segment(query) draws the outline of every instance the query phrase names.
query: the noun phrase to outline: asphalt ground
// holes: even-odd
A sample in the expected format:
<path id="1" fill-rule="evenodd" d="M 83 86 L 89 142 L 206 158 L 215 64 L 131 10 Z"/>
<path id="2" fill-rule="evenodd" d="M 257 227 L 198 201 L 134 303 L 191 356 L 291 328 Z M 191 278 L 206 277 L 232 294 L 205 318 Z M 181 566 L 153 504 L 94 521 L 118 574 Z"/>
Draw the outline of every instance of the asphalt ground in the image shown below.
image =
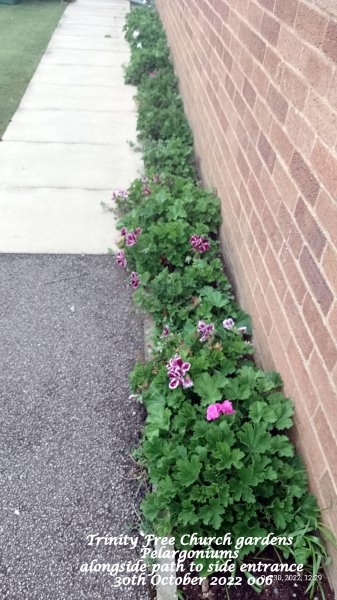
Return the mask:
<path id="1" fill-rule="evenodd" d="M 138 561 L 138 550 L 125 546 L 88 546 L 87 534 L 115 536 L 137 534 L 139 505 L 142 493 L 137 472 L 129 455 L 138 442 L 143 416 L 140 405 L 129 399 L 128 375 L 134 363 L 143 353 L 143 323 L 132 303 L 131 291 L 124 281 L 124 274 L 109 256 L 13 255 L 2 254 L 0 258 L 0 354 L 1 358 L 0 387 L 0 598 L 14 600 L 144 600 L 148 598 L 146 586 L 113 588 L 114 578 L 109 575 L 81 573 L 80 567 L 93 561 L 107 563 Z"/>

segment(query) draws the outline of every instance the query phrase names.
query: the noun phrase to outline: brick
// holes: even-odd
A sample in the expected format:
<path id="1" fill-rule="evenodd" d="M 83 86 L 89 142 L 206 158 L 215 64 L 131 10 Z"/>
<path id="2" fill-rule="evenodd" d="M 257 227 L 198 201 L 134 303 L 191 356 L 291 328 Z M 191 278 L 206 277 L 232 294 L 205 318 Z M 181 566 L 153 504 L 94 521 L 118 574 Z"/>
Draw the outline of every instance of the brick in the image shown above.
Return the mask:
<path id="1" fill-rule="evenodd" d="M 257 96 L 254 111 L 254 116 L 258 124 L 260 129 L 262 129 L 265 134 L 268 136 L 271 125 L 272 120 L 272 116 L 265 103 Z"/>
<path id="2" fill-rule="evenodd" d="M 282 268 L 289 286 L 293 293 L 297 301 L 300 305 L 302 304 L 307 291 L 305 284 L 301 275 L 298 269 L 286 244 L 285 243 L 282 247 L 280 254 L 280 264 Z"/>
<path id="3" fill-rule="evenodd" d="M 271 280 L 272 284 L 275 288 L 277 295 L 281 301 L 284 297 L 285 293 L 287 289 L 287 284 L 284 276 L 277 261 L 273 252 L 269 246 L 266 251 L 265 258 L 266 266 L 271 276 Z M 274 305 L 269 302 L 270 307 Z"/>
<path id="4" fill-rule="evenodd" d="M 231 79 L 228 75 L 226 75 L 225 82 L 225 87 L 230 98 L 233 99 L 235 92 L 235 87 Z"/>
<path id="5" fill-rule="evenodd" d="M 247 18 L 249 22 L 256 30 L 260 29 L 261 22 L 262 20 L 263 12 L 259 6 L 253 1 L 250 1 L 248 10 L 247 14 Z"/>
<path id="6" fill-rule="evenodd" d="M 320 478 L 319 481 L 319 490 L 322 500 L 322 504 L 324 509 L 326 509 L 332 526 L 333 531 L 337 532 L 337 489 L 335 486 L 330 474 L 327 469 Z"/>
<path id="7" fill-rule="evenodd" d="M 294 301 L 289 291 L 286 294 L 284 301 L 284 306 L 293 336 L 294 336 L 302 354 L 307 361 L 312 351 L 313 347 L 313 343 L 311 338 L 308 332 L 305 324 L 302 319 Z"/>
<path id="8" fill-rule="evenodd" d="M 282 199 L 286 206 L 291 210 L 293 210 L 295 206 L 297 200 L 298 194 L 297 190 L 294 184 L 287 171 L 283 167 L 277 159 L 274 168 L 273 176 L 275 184 Z M 292 156 L 292 152 L 290 152 L 288 157 L 285 158 L 286 163 L 290 162 Z M 279 153 L 281 151 L 278 149 Z"/>
<path id="9" fill-rule="evenodd" d="M 307 247 L 304 246 L 301 253 L 300 260 L 300 264 L 304 275 L 324 315 L 328 313 L 333 300 L 333 296 L 321 272 L 318 268 Z"/>
<path id="10" fill-rule="evenodd" d="M 326 29 L 328 20 L 324 15 L 313 8 L 310 8 L 305 2 L 299 2 L 295 24 L 295 28 L 304 39 L 309 43 L 318 47 L 321 47 Z"/>
<path id="11" fill-rule="evenodd" d="M 265 332 L 267 336 L 269 335 L 272 327 L 272 318 L 269 310 L 265 301 L 267 290 L 266 288 L 261 289 L 259 283 L 257 282 L 254 289 L 254 300 L 258 311 L 257 311 L 262 323 Z"/>
<path id="12" fill-rule="evenodd" d="M 245 182 L 247 182 L 249 177 L 250 171 L 250 169 L 244 156 L 241 150 L 239 149 L 237 157 L 237 164 L 240 172 Z"/>
<path id="13" fill-rule="evenodd" d="M 278 42 L 278 49 L 280 53 L 284 60 L 296 68 L 299 67 L 302 55 L 303 50 L 305 46 L 302 40 L 291 30 L 286 26 L 282 26 L 280 32 Z"/>
<path id="14" fill-rule="evenodd" d="M 252 75 L 251 76 L 253 85 L 254 85 L 258 94 L 264 99 L 267 95 L 269 84 L 268 78 L 263 71 L 259 65 L 255 62 L 253 69 Z"/>
<path id="15" fill-rule="evenodd" d="M 275 0 L 258 0 L 258 1 L 263 7 L 268 9 L 268 10 L 272 12 L 274 9 Z"/>
<path id="16" fill-rule="evenodd" d="M 319 184 L 311 171 L 309 167 L 305 162 L 300 154 L 296 151 L 295 151 L 292 158 L 290 166 L 290 171 L 292 176 L 303 194 L 310 204 L 314 205 L 319 192 Z"/>
<path id="17" fill-rule="evenodd" d="M 318 404 L 318 399 L 311 383 L 308 371 L 304 363 L 303 357 L 300 351 L 300 346 L 295 336 L 290 339 L 287 349 L 288 360 L 299 392 L 299 394 L 296 398 L 295 411 L 296 409 L 296 422 L 302 430 L 304 423 L 307 427 L 309 423 L 303 411 L 308 415 L 314 412 Z M 311 444 L 314 444 L 314 439 L 312 437 Z"/>
<path id="18" fill-rule="evenodd" d="M 309 48 L 304 48 L 302 54 L 300 64 L 300 69 L 304 76 L 315 89 L 322 95 L 326 95 L 332 76 L 332 66 L 326 58 L 320 53 Z"/>
<path id="19" fill-rule="evenodd" d="M 267 238 L 261 223 L 261 219 L 256 215 L 255 211 L 253 211 L 251 217 L 251 228 L 255 239 L 257 244 L 260 249 L 260 250 L 263 255 L 267 246 Z"/>
<path id="20" fill-rule="evenodd" d="M 253 109 L 255 104 L 256 94 L 252 86 L 249 82 L 247 78 L 245 77 L 242 93 L 247 102 L 251 109 Z"/>
<path id="21" fill-rule="evenodd" d="M 335 249 L 329 243 L 326 248 L 323 256 L 322 263 L 323 270 L 330 287 L 334 290 L 335 294 L 337 294 L 337 253 Z"/>
<path id="22" fill-rule="evenodd" d="M 251 173 L 248 183 L 248 188 L 250 196 L 254 205 L 260 218 L 263 211 L 265 200 L 261 189 L 254 176 Z"/>
<path id="23" fill-rule="evenodd" d="M 250 140 L 247 148 L 246 153 L 246 154 L 248 161 L 251 166 L 252 170 L 256 176 L 257 177 L 259 177 L 261 172 L 262 167 L 262 163 L 261 160 L 252 143 Z"/>
<path id="24" fill-rule="evenodd" d="M 262 221 L 270 243 L 274 249 L 277 254 L 282 244 L 282 237 L 277 225 L 269 208 L 265 205 L 264 209 L 261 216 Z"/>
<path id="25" fill-rule="evenodd" d="M 274 46 L 277 44 L 280 28 L 280 23 L 275 19 L 266 13 L 264 13 L 261 24 L 260 30 L 261 34 L 270 44 Z"/>
<path id="26" fill-rule="evenodd" d="M 250 111 L 246 111 L 244 117 L 244 126 L 247 132 L 250 139 L 254 145 L 256 144 L 259 134 L 260 128 L 252 113 Z"/>
<path id="27" fill-rule="evenodd" d="M 267 97 L 267 101 L 277 119 L 283 124 L 285 123 L 288 107 L 287 101 L 284 98 L 276 89 L 271 83 L 269 86 Z"/>
<path id="28" fill-rule="evenodd" d="M 337 68 L 334 73 L 334 75 L 331 81 L 330 88 L 329 86 L 328 96 L 327 96 L 330 103 L 334 109 L 337 109 Z"/>
<path id="29" fill-rule="evenodd" d="M 273 146 L 284 161 L 288 164 L 290 164 L 291 159 L 293 151 L 293 146 L 289 139 L 287 135 L 275 120 L 274 122 L 273 120 L 269 136 Z"/>
<path id="30" fill-rule="evenodd" d="M 270 173 L 272 174 L 276 158 L 276 155 L 270 144 L 264 135 L 261 130 L 259 138 L 258 147 L 263 160 L 265 163 Z"/>
<path id="31" fill-rule="evenodd" d="M 337 209 L 336 202 L 322 189 L 320 192 L 316 203 L 315 210 L 320 225 L 330 238 L 333 244 L 336 244 L 337 236 Z"/>
<path id="32" fill-rule="evenodd" d="M 274 184 L 269 172 L 263 164 L 259 182 L 264 195 L 266 201 L 273 215 L 277 215 L 278 210 L 280 205 L 282 201 L 277 189 Z"/>
<path id="33" fill-rule="evenodd" d="M 284 67 L 283 74 L 281 82 L 281 88 L 283 91 L 285 96 L 290 99 L 290 100 L 298 110 L 303 110 L 308 93 L 308 87 L 304 79 L 297 75 L 293 70 L 288 67 Z"/>
<path id="34" fill-rule="evenodd" d="M 318 260 L 320 259 L 326 244 L 326 238 L 318 224 L 309 211 L 301 196 L 298 200 L 295 212 L 295 217 L 299 227 L 308 245 Z M 336 270 L 336 276 L 337 274 L 337 268 Z"/>
<path id="35" fill-rule="evenodd" d="M 331 309 L 329 315 L 328 320 L 328 324 L 333 337 L 337 342 L 337 302 L 335 302 L 335 303 Z"/>
<path id="36" fill-rule="evenodd" d="M 266 70 L 277 84 L 279 84 L 282 78 L 283 70 L 284 66 L 279 55 L 271 48 L 267 46 L 264 61 L 264 66 Z"/>
<path id="37" fill-rule="evenodd" d="M 281 20 L 289 25 L 293 25 L 295 20 L 298 4 L 298 0 L 276 0 L 274 10 L 275 15 Z"/>
<path id="38" fill-rule="evenodd" d="M 337 161 L 329 151 L 319 142 L 317 142 L 312 152 L 311 159 L 312 163 L 320 178 L 323 183 L 328 191 L 335 197 L 337 196 Z"/>
<path id="39" fill-rule="evenodd" d="M 249 49 L 255 57 L 259 62 L 263 63 L 264 58 L 266 49 L 266 45 L 264 41 L 256 34 L 252 31 Z"/>
<path id="40" fill-rule="evenodd" d="M 322 408 L 319 408 L 315 415 L 314 421 L 317 432 L 328 463 L 330 465 L 331 473 L 335 481 L 337 478 L 337 443 L 335 438 L 337 431 L 332 432 L 330 426 L 330 425 Z"/>
<path id="41" fill-rule="evenodd" d="M 332 146 L 337 142 L 337 113 L 313 90 L 311 90 L 308 97 L 304 113 L 307 118 L 316 130 L 318 134 L 327 145 Z"/>
<path id="42" fill-rule="evenodd" d="M 337 22 L 334 20 L 330 20 L 328 23 L 323 42 L 323 50 L 333 61 L 337 62 Z"/>
<path id="43" fill-rule="evenodd" d="M 335 409 L 335 400 L 336 394 L 332 384 L 330 375 L 326 368 L 322 359 L 315 350 L 314 350 L 310 358 L 309 365 L 312 380 L 317 391 L 317 395 L 322 399 L 322 406 L 329 412 L 331 421 L 332 421 L 334 430 L 337 426 L 337 412 Z"/>
<path id="44" fill-rule="evenodd" d="M 221 2 L 215 2 L 214 4 L 214 8 L 215 10 L 219 15 L 224 22 L 228 22 L 230 12 L 230 8 L 228 4 L 223 0 L 219 1 Z"/>

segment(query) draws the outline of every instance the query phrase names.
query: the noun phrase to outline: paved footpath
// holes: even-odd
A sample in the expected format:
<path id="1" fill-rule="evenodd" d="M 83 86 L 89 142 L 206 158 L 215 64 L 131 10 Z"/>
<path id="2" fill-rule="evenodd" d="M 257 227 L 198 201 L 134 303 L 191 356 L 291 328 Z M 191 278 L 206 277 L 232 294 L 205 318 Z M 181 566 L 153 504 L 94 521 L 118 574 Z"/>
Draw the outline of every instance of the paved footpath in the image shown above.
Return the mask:
<path id="1" fill-rule="evenodd" d="M 103 213 L 99 202 L 109 200 L 113 188 L 129 185 L 140 167 L 139 157 L 131 151 L 125 140 L 135 139 L 135 110 L 132 98 L 134 90 L 123 85 L 121 64 L 128 60 L 128 49 L 121 34 L 128 3 L 123 0 L 78 0 L 66 10 L 20 106 L 0 144 L 0 355 L 1 359 L 0 388 L 0 600 L 148 600 L 146 587 L 113 588 L 113 577 L 80 573 L 81 565 L 95 560 L 99 563 L 136 562 L 139 554 L 129 547 L 88 547 L 86 535 L 95 534 L 116 536 L 136 533 L 141 490 L 129 452 L 137 445 L 143 417 L 139 406 L 129 399 L 127 376 L 136 359 L 143 353 L 143 325 L 134 308 L 129 288 L 124 284 L 124 275 L 105 252 L 114 242 L 114 221 L 111 213 Z"/>

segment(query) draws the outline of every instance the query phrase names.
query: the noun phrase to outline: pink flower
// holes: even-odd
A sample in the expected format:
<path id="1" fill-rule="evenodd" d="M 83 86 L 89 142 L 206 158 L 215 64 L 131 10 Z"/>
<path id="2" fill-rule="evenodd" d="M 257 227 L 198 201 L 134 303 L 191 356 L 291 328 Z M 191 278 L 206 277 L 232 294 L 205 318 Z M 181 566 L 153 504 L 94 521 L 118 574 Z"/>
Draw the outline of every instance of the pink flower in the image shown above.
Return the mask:
<path id="1" fill-rule="evenodd" d="M 169 335 L 170 331 L 169 327 L 170 326 L 166 325 L 163 327 L 162 336 L 160 337 L 165 337 Z"/>
<path id="2" fill-rule="evenodd" d="M 115 190 L 112 195 L 112 200 L 117 200 L 115 199 L 121 198 L 125 199 L 128 198 L 129 194 L 128 194 L 127 190 L 121 189 L 117 189 L 119 190 Z"/>
<path id="3" fill-rule="evenodd" d="M 136 227 L 138 228 L 135 228 L 134 232 L 133 232 L 136 237 L 138 237 L 142 232 L 142 228 L 140 227 Z"/>
<path id="4" fill-rule="evenodd" d="M 234 320 L 232 318 L 228 318 L 223 321 L 223 326 L 226 330 L 230 330 L 234 328 L 235 324 Z"/>
<path id="5" fill-rule="evenodd" d="M 141 182 L 143 183 L 147 183 L 148 181 L 148 177 L 145 175 L 144 174 L 141 178 Z"/>
<path id="6" fill-rule="evenodd" d="M 116 263 L 120 266 L 126 268 L 127 266 L 127 260 L 125 256 L 125 254 L 123 250 L 122 250 L 118 252 L 116 256 Z"/>
<path id="7" fill-rule="evenodd" d="M 127 246 L 131 246 L 135 245 L 137 241 L 137 237 L 134 232 L 131 232 L 126 234 L 126 244 Z"/>
<path id="8" fill-rule="evenodd" d="M 186 389 L 192 387 L 194 385 L 192 379 L 188 376 L 186 376 L 183 382 L 183 388 Z"/>
<path id="9" fill-rule="evenodd" d="M 243 333 L 243 335 L 247 333 L 247 327 L 243 326 L 241 327 L 239 327 L 238 330 L 242 335 Z"/>
<path id="10" fill-rule="evenodd" d="M 207 340 L 212 334 L 214 330 L 214 324 L 207 324 L 203 321 L 199 321 L 198 325 L 198 329 L 202 334 L 201 338 L 200 336 L 200 341 L 203 342 Z"/>
<path id="11" fill-rule="evenodd" d="M 151 194 L 151 189 L 147 186 L 143 188 L 143 193 L 144 195 L 148 195 Z"/>
<path id="12" fill-rule="evenodd" d="M 131 278 L 130 283 L 131 281 L 131 286 L 135 289 L 139 287 L 139 276 L 137 272 L 132 272 L 131 274 Z"/>
<path id="13" fill-rule="evenodd" d="M 156 77 L 157 73 L 158 75 L 158 70 L 154 70 L 150 72 L 149 73 L 149 77 L 152 78 Z"/>
<path id="14" fill-rule="evenodd" d="M 127 231 L 126 227 L 122 227 L 120 231 L 122 237 L 125 237 L 127 235 Z"/>
<path id="15" fill-rule="evenodd" d="M 236 411 L 233 408 L 232 404 L 229 400 L 225 400 L 220 406 L 221 406 L 221 412 L 224 414 L 235 414 Z"/>
<path id="16" fill-rule="evenodd" d="M 199 253 L 203 253 L 207 251 L 210 247 L 210 245 L 207 239 L 201 236 L 195 235 L 195 234 L 191 236 L 190 241 L 192 248 L 199 252 Z"/>
<path id="17" fill-rule="evenodd" d="M 211 404 L 207 409 L 206 417 L 208 421 L 214 420 L 218 419 L 222 412 L 222 405 L 219 403 L 214 403 L 216 404 Z"/>

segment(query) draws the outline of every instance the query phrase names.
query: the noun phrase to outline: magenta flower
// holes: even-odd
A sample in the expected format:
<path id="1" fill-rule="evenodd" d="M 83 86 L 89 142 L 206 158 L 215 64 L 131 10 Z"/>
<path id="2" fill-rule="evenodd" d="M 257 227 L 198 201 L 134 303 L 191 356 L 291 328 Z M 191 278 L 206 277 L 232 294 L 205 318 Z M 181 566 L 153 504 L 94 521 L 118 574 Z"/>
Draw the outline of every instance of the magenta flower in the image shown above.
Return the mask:
<path id="1" fill-rule="evenodd" d="M 134 232 L 131 232 L 126 234 L 126 244 L 127 246 L 131 246 L 135 245 L 137 241 L 137 237 Z"/>
<path id="2" fill-rule="evenodd" d="M 125 256 L 125 254 L 123 250 L 122 250 L 118 252 L 116 256 L 116 263 L 120 266 L 126 268 L 127 266 L 127 260 Z"/>
<path id="3" fill-rule="evenodd" d="M 221 412 L 224 414 L 235 414 L 236 411 L 233 408 L 232 404 L 229 400 L 225 400 L 220 406 L 221 406 Z"/>
<path id="4" fill-rule="evenodd" d="M 216 404 L 212 404 L 207 408 L 206 419 L 209 421 L 218 419 L 222 412 L 221 404 L 219 403 L 214 403 Z"/>
<path id="5" fill-rule="evenodd" d="M 214 324 L 207 324 L 203 321 L 199 321 L 198 326 L 198 331 L 202 333 L 202 336 L 200 337 L 200 341 L 203 342 L 207 340 L 212 334 L 214 330 Z"/>
<path id="6" fill-rule="evenodd" d="M 136 237 L 137 239 L 138 237 L 142 232 L 142 228 L 140 227 L 136 227 L 138 228 L 135 228 L 134 232 L 133 232 Z"/>
<path id="7" fill-rule="evenodd" d="M 168 324 L 167 326 L 166 324 L 163 328 L 162 334 L 161 337 L 165 337 L 169 335 L 170 331 Z"/>
<path id="8" fill-rule="evenodd" d="M 137 272 L 132 272 L 131 274 L 131 278 L 130 283 L 131 281 L 131 286 L 135 289 L 137 289 L 139 286 L 139 276 Z"/>
<path id="9" fill-rule="evenodd" d="M 191 236 L 190 241 L 192 248 L 199 252 L 199 253 L 203 253 L 207 251 L 210 247 L 209 241 L 205 238 L 194 234 L 194 235 Z"/>
<path id="10" fill-rule="evenodd" d="M 122 237 L 125 237 L 127 235 L 127 231 L 126 227 L 122 227 L 120 231 Z"/>
<path id="11" fill-rule="evenodd" d="M 146 196 L 150 194 L 151 194 L 151 189 L 147 186 L 143 188 L 143 194 Z"/>
<path id="12" fill-rule="evenodd" d="M 170 389 L 176 389 L 179 385 L 183 385 L 183 377 L 182 377 L 174 372 L 175 371 L 169 371 L 168 375 L 170 379 L 169 386 Z"/>
<path id="13" fill-rule="evenodd" d="M 234 328 L 235 324 L 234 320 L 232 318 L 228 318 L 223 321 L 223 326 L 226 330 L 230 330 Z"/>

